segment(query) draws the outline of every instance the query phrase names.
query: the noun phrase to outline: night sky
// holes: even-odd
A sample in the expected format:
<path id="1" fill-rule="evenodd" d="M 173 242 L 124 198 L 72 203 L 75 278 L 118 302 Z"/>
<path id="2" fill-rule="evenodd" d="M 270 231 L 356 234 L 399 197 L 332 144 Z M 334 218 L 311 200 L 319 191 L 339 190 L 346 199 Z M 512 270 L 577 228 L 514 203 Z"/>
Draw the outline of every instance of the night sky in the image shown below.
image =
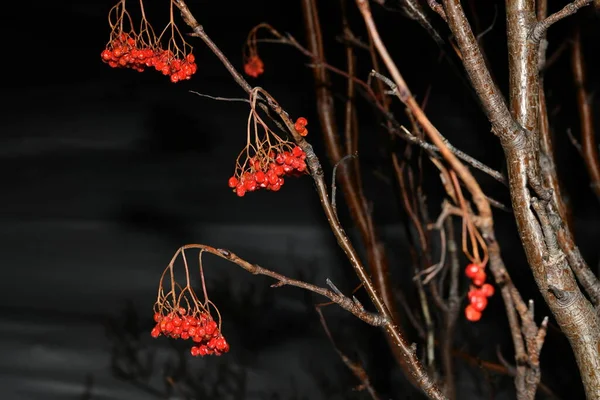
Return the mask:
<path id="1" fill-rule="evenodd" d="M 359 384 L 338 357 L 321 326 L 313 305 L 324 300 L 295 288 L 269 288 L 273 280 L 255 276 L 213 257 L 205 255 L 204 266 L 210 298 L 219 308 L 231 351 L 222 357 L 190 358 L 185 347 L 149 335 L 158 280 L 178 246 L 199 243 L 230 249 L 251 262 L 323 286 L 327 277 L 347 294 L 357 286 L 357 279 L 331 233 L 309 176 L 289 179 L 279 193 L 256 192 L 239 199 L 226 185 L 246 140 L 248 103 L 210 100 L 190 92 L 233 98 L 247 97 L 201 40 L 188 37 L 199 68 L 191 80 L 174 84 L 155 71 L 138 72 L 111 68 L 99 58 L 110 36 L 107 15 L 113 1 L 30 2 L 6 24 L 3 63 L 12 71 L 2 79 L 3 104 L 0 122 L 0 239 L 4 274 L 0 280 L 0 398 L 8 400 L 61 399 L 326 399 L 367 399 L 369 394 L 352 390 Z M 393 0 L 384 7 L 371 4 L 382 34 L 415 97 L 421 102 L 429 89 L 426 111 L 434 124 L 458 148 L 502 172 L 504 158 L 456 57 L 440 57 L 440 48 L 417 23 L 404 17 Z M 566 134 L 569 128 L 577 138 L 579 125 L 569 62 L 568 38 L 575 22 L 582 23 L 591 94 L 600 92 L 600 64 L 590 56 L 600 51 L 599 17 L 589 10 L 551 28 L 549 55 L 567 45 L 545 76 L 560 177 L 571 205 L 576 239 L 590 266 L 598 265 L 599 205 L 591 190 L 583 161 Z M 361 134 L 359 154 L 366 194 L 390 257 L 391 272 L 399 288 L 411 288 L 411 270 L 404 215 L 389 162 L 389 139 L 372 107 L 362 99 L 358 101 Z M 188 1 L 189 8 L 235 67 L 242 69 L 242 48 L 250 28 L 263 21 L 305 43 L 300 1 Z M 249 83 L 265 88 L 292 115 L 309 119 L 309 138 L 329 177 L 331 172 L 316 116 L 314 83 L 308 59 L 287 45 L 263 43 L 259 48 L 266 72 Z M 364 324 L 332 305 L 324 311 L 339 348 L 364 366 L 382 399 L 419 399 L 393 361 L 381 332 Z M 455 346 L 474 357 L 498 363 L 497 348 L 511 362 L 513 354 L 501 299 L 493 298 L 484 318 L 476 324 L 460 319 Z M 550 329 L 542 355 L 543 381 L 560 396 L 583 396 L 567 341 L 558 330 Z M 528 270 L 511 213 L 495 210 L 497 233 L 509 271 L 521 292 L 536 301 L 536 318 L 549 314 Z M 503 3 L 495 0 L 478 4 L 480 29 L 492 28 L 482 39 L 494 75 L 505 94 L 507 82 Z M 457 383 L 461 399 L 479 398 L 514 399 L 514 389 L 511 377 L 493 374 L 457 361 Z M 328 59 L 332 65 L 344 67 L 344 47 L 335 39 L 341 32 L 337 1 L 319 1 Z M 437 216 L 443 193 L 435 167 L 424 161 L 423 185 L 432 219 Z M 159 32 L 168 21 L 168 1 L 146 3 L 147 16 Z M 486 194 L 508 205 L 508 189 L 484 174 L 475 172 Z M 340 194 L 338 201 L 341 220 L 361 253 L 360 240 Z M 350 22 L 359 38 L 367 37 L 353 2 L 348 2 Z M 370 69 L 367 53 L 360 53 L 358 76 L 366 80 Z M 332 78 L 338 106 L 343 104 L 344 79 Z M 179 379 L 178 390 L 166 396 L 165 374 Z M 449 36 L 440 20 L 430 16 L 445 39 Z M 406 124 L 403 107 L 395 103 L 393 111 Z M 592 97 L 596 115 L 600 115 L 598 97 Z M 552 12 L 565 2 L 550 1 Z M 182 32 L 190 31 L 176 14 Z M 420 340 L 409 328 L 410 341 Z"/>

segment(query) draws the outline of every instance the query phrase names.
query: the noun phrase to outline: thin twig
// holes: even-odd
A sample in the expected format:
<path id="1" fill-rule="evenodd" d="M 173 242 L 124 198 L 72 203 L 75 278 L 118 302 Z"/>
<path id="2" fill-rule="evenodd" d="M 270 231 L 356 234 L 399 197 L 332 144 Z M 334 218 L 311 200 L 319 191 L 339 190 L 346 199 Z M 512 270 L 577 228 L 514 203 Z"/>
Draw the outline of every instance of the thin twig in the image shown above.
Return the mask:
<path id="1" fill-rule="evenodd" d="M 201 93 L 196 91 L 190 90 L 190 92 L 202 97 L 204 97 L 215 100 L 219 101 L 234 102 L 243 102 L 250 103 L 250 100 L 246 98 L 230 98 L 215 96 L 213 96 L 206 94 Z"/>
<path id="2" fill-rule="evenodd" d="M 543 20 L 537 23 L 531 32 L 530 36 L 530 40 L 533 40 L 535 42 L 539 42 L 544 34 L 548 29 L 551 25 L 557 22 L 566 17 L 574 14 L 581 8 L 592 3 L 592 0 L 576 0 L 565 6 L 559 11 L 549 16 Z"/>
<path id="3" fill-rule="evenodd" d="M 343 157 L 338 161 L 335 164 L 332 173 L 331 196 L 331 204 L 337 216 L 336 195 L 337 188 L 336 183 L 336 177 L 338 166 L 343 163 L 350 158 L 357 158 L 358 154 L 356 153 L 354 154 L 349 154 Z"/>

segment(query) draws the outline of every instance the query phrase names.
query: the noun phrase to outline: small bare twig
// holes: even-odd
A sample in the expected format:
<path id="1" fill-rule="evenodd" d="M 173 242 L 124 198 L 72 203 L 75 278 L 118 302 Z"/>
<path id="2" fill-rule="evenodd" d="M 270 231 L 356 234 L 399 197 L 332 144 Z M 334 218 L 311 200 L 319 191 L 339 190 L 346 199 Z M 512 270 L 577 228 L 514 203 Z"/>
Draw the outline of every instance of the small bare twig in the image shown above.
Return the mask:
<path id="1" fill-rule="evenodd" d="M 204 97 L 215 100 L 219 101 L 236 102 L 243 102 L 250 103 L 250 100 L 246 98 L 229 98 L 216 96 L 212 96 L 210 95 L 201 93 L 196 91 L 190 90 L 190 92 L 202 97 Z"/>
<path id="2" fill-rule="evenodd" d="M 336 181 L 336 177 L 338 166 L 343 163 L 350 158 L 354 158 L 359 157 L 357 153 L 353 154 L 349 154 L 343 157 L 338 161 L 335 164 L 332 173 L 331 196 L 331 204 L 337 216 L 336 196 L 337 190 Z"/>
<path id="3" fill-rule="evenodd" d="M 544 20 L 540 21 L 535 25 L 530 34 L 530 39 L 537 43 L 540 41 L 544 34 L 552 24 L 553 24 L 568 16 L 575 14 L 579 9 L 587 5 L 592 3 L 592 0 L 576 0 L 565 6 L 559 11 L 545 18 Z"/>

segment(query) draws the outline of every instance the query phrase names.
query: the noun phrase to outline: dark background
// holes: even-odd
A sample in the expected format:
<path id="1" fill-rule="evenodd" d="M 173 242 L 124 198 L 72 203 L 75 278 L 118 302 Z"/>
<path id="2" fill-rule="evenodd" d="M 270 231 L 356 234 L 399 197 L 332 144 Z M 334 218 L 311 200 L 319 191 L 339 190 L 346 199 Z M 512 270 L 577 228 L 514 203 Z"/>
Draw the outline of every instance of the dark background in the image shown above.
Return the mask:
<path id="1" fill-rule="evenodd" d="M 312 304 L 322 300 L 292 288 L 268 289 L 271 282 L 210 257 L 204 260 L 210 295 L 223 315 L 223 330 L 231 344 L 231 352 L 222 358 L 192 359 L 184 353 L 185 369 L 177 356 L 181 350 L 164 339 L 152 340 L 149 335 L 158 278 L 176 249 L 184 243 L 203 243 L 233 250 L 242 257 L 272 269 L 319 284 L 329 278 L 348 293 L 357 282 L 330 232 L 309 178 L 289 179 L 279 193 L 252 193 L 240 200 L 226 186 L 237 155 L 245 143 L 248 105 L 238 102 L 219 102 L 194 95 L 189 90 L 222 97 L 246 97 L 218 61 L 200 41 L 190 38 L 199 69 L 191 81 L 174 84 L 154 71 L 115 70 L 102 63 L 100 55 L 110 35 L 106 16 L 113 3 L 102 1 L 21 2 L 20 9 L 6 11 L 3 64 L 0 159 L 0 229 L 3 272 L 0 289 L 0 384 L 3 399 L 140 399 L 160 397 L 163 374 L 190 379 L 196 398 L 303 399 L 368 398 L 367 394 L 351 390 L 357 383 L 341 362 L 324 334 Z M 501 150 L 467 85 L 458 63 L 439 58 L 440 50 L 419 25 L 403 16 L 393 1 L 385 8 L 372 4 L 385 41 L 418 100 L 431 90 L 426 109 L 432 121 L 454 145 L 496 169 L 504 170 Z M 547 89 L 560 173 L 573 213 L 576 238 L 590 266 L 597 266 L 598 204 L 591 191 L 583 163 L 565 133 L 569 127 L 578 138 L 578 120 L 567 49 L 547 73 Z M 361 112 L 361 158 L 369 200 L 390 254 L 393 277 L 399 287 L 410 287 L 411 270 L 402 212 L 387 159 L 388 139 L 365 101 L 359 104 Z M 189 1 L 192 12 L 236 67 L 242 68 L 242 47 L 250 28 L 264 21 L 304 42 L 300 2 L 256 1 Z M 313 82 L 308 60 L 291 48 L 275 44 L 262 44 L 259 49 L 267 71 L 251 83 L 266 88 L 291 115 L 308 117 L 311 141 L 330 174 L 315 113 Z M 331 306 L 325 312 L 340 349 L 363 364 L 383 398 L 416 398 L 395 366 L 381 334 Z M 510 361 L 513 355 L 501 302 L 495 297 L 480 323 L 460 322 L 456 348 L 482 359 L 497 362 L 496 348 Z M 542 355 L 544 382 L 564 398 L 583 398 L 568 343 L 560 333 L 551 328 Z M 539 320 L 548 313 L 528 271 L 510 213 L 496 212 L 497 232 L 510 273 L 525 297 L 534 299 Z M 502 2 L 475 2 L 483 30 L 496 22 L 482 40 L 496 79 L 506 93 L 506 51 Z M 458 363 L 459 398 L 513 398 L 512 379 Z M 588 10 L 551 28 L 549 53 L 557 50 L 576 22 L 584 24 L 584 46 L 589 59 L 590 93 L 597 93 L 600 85 L 592 55 L 599 51 L 598 17 Z M 320 8 L 330 64 L 344 66 L 343 48 L 334 38 L 341 33 L 337 1 L 320 1 Z M 424 173 L 431 216 L 437 215 L 442 194 L 437 173 L 426 164 Z M 158 32 L 167 21 L 168 2 L 146 2 L 148 16 Z M 486 193 L 508 204 L 507 189 L 476 171 Z M 350 19 L 357 37 L 366 34 L 351 1 Z M 340 206 L 344 226 L 354 236 L 351 220 Z M 370 68 L 364 53 L 359 76 L 366 78 Z M 432 13 L 432 19 L 445 39 L 449 35 Z M 333 83 L 343 90 L 343 80 L 334 76 Z M 565 2 L 553 1 L 551 11 L 559 9 Z M 402 106 L 395 105 L 396 115 L 403 116 Z"/>

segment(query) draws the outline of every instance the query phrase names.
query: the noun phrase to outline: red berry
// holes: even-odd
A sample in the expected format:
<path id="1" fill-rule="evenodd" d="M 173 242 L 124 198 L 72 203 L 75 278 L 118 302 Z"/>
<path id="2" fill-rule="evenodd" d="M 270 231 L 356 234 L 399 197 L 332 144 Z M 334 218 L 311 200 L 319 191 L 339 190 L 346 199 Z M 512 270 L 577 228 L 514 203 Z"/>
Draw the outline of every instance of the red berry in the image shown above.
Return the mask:
<path id="1" fill-rule="evenodd" d="M 247 180 L 246 182 L 245 180 L 244 186 L 247 191 L 251 192 L 255 190 L 256 190 L 257 185 L 255 180 Z"/>
<path id="2" fill-rule="evenodd" d="M 200 353 L 199 348 L 197 346 L 193 346 L 190 350 L 192 356 L 198 356 Z"/>
<path id="3" fill-rule="evenodd" d="M 296 124 L 302 126 L 306 126 L 307 124 L 307 119 L 303 117 L 299 117 L 296 121 Z"/>
<path id="4" fill-rule="evenodd" d="M 473 278 L 473 284 L 477 285 L 475 286 L 479 286 L 483 285 L 486 279 L 486 274 L 483 270 L 479 270 L 477 273 Z"/>
<path id="5" fill-rule="evenodd" d="M 236 193 L 239 197 L 243 197 L 245 195 L 246 191 L 244 187 L 240 186 L 239 185 L 236 189 Z"/>
<path id="6" fill-rule="evenodd" d="M 211 320 L 211 321 L 208 322 L 205 328 L 208 335 L 211 335 L 218 327 L 216 322 Z"/>
<path id="7" fill-rule="evenodd" d="M 476 310 L 480 312 L 484 310 L 487 306 L 488 302 L 486 297 L 482 296 L 474 296 L 471 300 L 471 306 Z"/>
<path id="8" fill-rule="evenodd" d="M 493 295 L 495 291 L 494 287 L 490 284 L 485 283 L 481 288 L 481 291 L 484 296 L 489 297 L 493 296 Z"/>
<path id="9" fill-rule="evenodd" d="M 465 272 L 466 276 L 472 279 L 475 277 L 475 276 L 481 269 L 480 265 L 471 263 L 472 264 L 467 265 Z"/>
<path id="10" fill-rule="evenodd" d="M 255 175 L 256 182 L 259 183 L 259 184 L 264 182 L 266 178 L 265 175 L 266 174 L 262 171 L 257 171 Z"/>
<path id="11" fill-rule="evenodd" d="M 299 157 L 303 154 L 303 150 L 299 147 L 297 146 L 293 148 L 292 153 L 295 157 Z"/>
<path id="12" fill-rule="evenodd" d="M 228 184 L 230 188 L 234 188 L 236 187 L 238 183 L 238 179 L 235 177 L 233 176 L 229 178 L 228 183 Z"/>
<path id="13" fill-rule="evenodd" d="M 158 338 L 156 337 L 160 336 L 160 330 L 158 326 L 157 326 L 153 328 L 151 332 L 151 336 L 154 338 Z"/>
<path id="14" fill-rule="evenodd" d="M 472 305 L 468 305 L 465 309 L 465 315 L 467 319 L 468 320 L 474 322 L 480 320 L 481 316 L 482 316 L 481 312 L 476 310 Z"/>

